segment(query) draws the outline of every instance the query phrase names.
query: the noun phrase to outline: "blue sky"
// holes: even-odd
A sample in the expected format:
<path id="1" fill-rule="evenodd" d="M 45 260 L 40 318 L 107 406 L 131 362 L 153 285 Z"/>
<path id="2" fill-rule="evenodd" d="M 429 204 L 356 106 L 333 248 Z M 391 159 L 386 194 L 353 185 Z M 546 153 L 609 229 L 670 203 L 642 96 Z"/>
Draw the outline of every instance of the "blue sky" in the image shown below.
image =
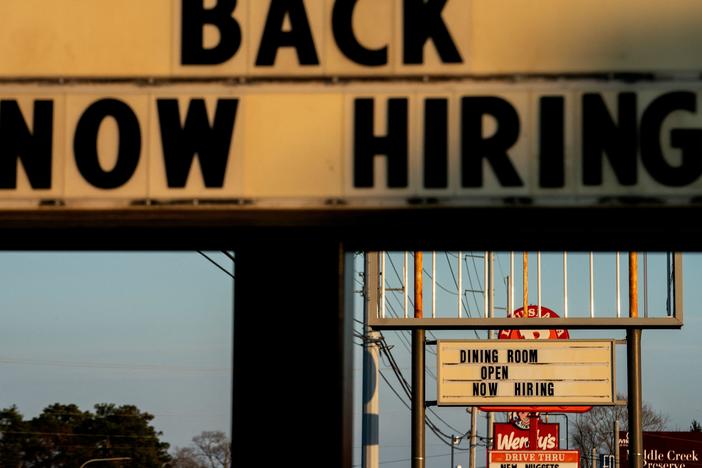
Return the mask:
<path id="1" fill-rule="evenodd" d="M 85 410 L 100 402 L 137 405 L 140 409 L 155 415 L 154 425 L 164 432 L 164 440 L 175 446 L 186 446 L 192 437 L 204 430 L 220 430 L 230 433 L 231 347 L 233 288 L 231 279 L 196 252 L 177 253 L 0 253 L 0 318 L 0 406 L 5 407 L 15 404 L 26 417 L 33 417 L 52 402 L 75 403 Z M 210 253 L 212 257 L 232 271 L 232 262 L 222 254 Z"/>

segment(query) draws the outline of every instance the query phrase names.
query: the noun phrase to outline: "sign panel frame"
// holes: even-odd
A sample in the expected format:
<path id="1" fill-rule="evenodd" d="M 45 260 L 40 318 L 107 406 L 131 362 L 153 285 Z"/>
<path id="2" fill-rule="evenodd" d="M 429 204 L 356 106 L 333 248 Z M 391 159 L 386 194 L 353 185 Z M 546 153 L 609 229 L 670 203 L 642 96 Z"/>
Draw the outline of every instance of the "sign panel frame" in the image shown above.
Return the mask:
<path id="1" fill-rule="evenodd" d="M 437 341 L 437 405 L 444 406 L 613 406 L 618 404 L 616 397 L 616 361 L 615 350 L 616 340 L 598 340 L 592 339 L 570 340 L 471 340 L 449 339 Z M 595 349 L 604 347 L 607 352 L 608 361 L 594 361 L 590 363 L 592 368 L 606 366 L 608 371 L 599 373 L 608 376 L 608 379 L 602 376 L 585 379 L 581 377 L 566 379 L 545 375 L 552 371 L 548 364 L 563 366 L 560 375 L 571 365 L 582 364 L 575 361 L 551 362 L 539 362 L 544 351 L 552 353 L 554 349 L 568 347 L 568 350 L 556 350 L 571 356 L 576 347 Z M 556 393 L 558 389 L 557 383 L 581 385 L 573 382 L 589 382 L 597 387 L 606 386 L 606 394 L 599 396 L 576 395 L 560 397 Z M 445 388 L 453 382 L 473 382 L 472 395 L 456 394 L 448 397 Z M 463 344 L 467 347 L 466 353 L 456 356 L 463 360 L 447 362 L 445 345 L 456 347 Z M 514 371 L 529 376 L 520 378 L 524 382 L 514 382 L 513 393 L 523 392 L 529 395 L 499 395 L 500 391 L 514 381 Z M 473 368 L 475 376 L 451 372 L 451 368 L 465 363 Z M 541 373 L 534 376 L 528 374 L 536 369 Z M 528 366 L 526 372 L 521 371 L 520 367 Z M 476 384 L 479 394 L 475 396 Z M 509 349 L 511 346 L 520 350 Z M 508 385 L 499 386 L 500 382 Z"/>

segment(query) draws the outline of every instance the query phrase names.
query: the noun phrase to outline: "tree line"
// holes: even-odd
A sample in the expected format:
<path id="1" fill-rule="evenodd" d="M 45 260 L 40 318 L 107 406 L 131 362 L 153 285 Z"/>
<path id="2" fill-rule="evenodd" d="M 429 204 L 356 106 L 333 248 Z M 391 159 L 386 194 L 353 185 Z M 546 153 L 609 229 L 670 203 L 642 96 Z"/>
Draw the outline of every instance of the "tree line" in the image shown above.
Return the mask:
<path id="1" fill-rule="evenodd" d="M 46 407 L 38 416 L 26 420 L 15 405 L 0 410 L 0 463 L 3 468 L 79 468 L 88 460 L 108 458 L 124 458 L 129 460 L 111 462 L 109 466 L 117 468 L 230 468 L 230 443 L 225 434 L 218 431 L 206 431 L 193 438 L 191 446 L 176 449 L 173 454 L 169 453 L 169 444 L 161 440 L 162 432 L 156 430 L 151 423 L 155 417 L 133 405 L 97 404 L 92 411 L 82 411 L 77 405 L 56 403 Z"/>

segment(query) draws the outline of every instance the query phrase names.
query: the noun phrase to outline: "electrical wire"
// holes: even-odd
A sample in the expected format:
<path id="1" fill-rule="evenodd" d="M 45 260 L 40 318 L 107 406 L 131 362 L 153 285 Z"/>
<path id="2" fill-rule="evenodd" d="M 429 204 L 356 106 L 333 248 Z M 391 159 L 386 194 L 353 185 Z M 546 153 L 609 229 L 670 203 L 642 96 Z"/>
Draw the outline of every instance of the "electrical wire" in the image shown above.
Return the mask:
<path id="1" fill-rule="evenodd" d="M 450 261 L 448 257 L 448 252 L 444 252 L 446 256 L 447 262 L 448 265 L 456 287 L 458 290 L 458 282 L 454 273 L 453 268 Z M 471 316 L 469 308 L 464 303 L 465 296 L 461 293 L 461 303 L 465 308 L 468 313 L 469 316 Z M 480 338 L 476 330 L 472 330 L 478 340 Z"/>
<path id="2" fill-rule="evenodd" d="M 407 397 L 411 399 L 411 387 L 405 378 L 396 362 L 392 353 L 388 348 L 384 337 L 381 334 L 381 350 L 387 357 L 391 367 L 401 385 Z M 428 426 L 442 442 L 446 442 L 441 437 L 451 438 L 452 437 L 442 431 L 425 415 L 425 420 Z M 455 432 L 459 432 L 434 412 L 430 407 L 429 411 L 442 421 Z"/>
<path id="3" fill-rule="evenodd" d="M 391 350 L 392 346 L 388 344 L 385 336 L 381 334 L 378 342 L 383 360 L 388 364 L 387 368 L 392 370 L 406 398 L 411 399 L 411 387 L 404 376 Z M 454 449 L 465 451 L 470 449 L 458 447 L 446 440 L 455 437 L 461 440 L 468 435 L 469 431 L 460 436 L 452 436 L 444 432 L 430 419 L 429 414 L 425 414 L 425 424 L 444 445 L 453 446 Z M 379 370 L 381 377 L 400 401 L 408 410 L 410 406 L 381 370 Z M 391 254 L 388 258 L 392 269 L 404 293 L 405 286 L 393 259 Z M 431 408 L 427 408 L 428 412 L 456 433 L 459 432 Z M 399 330 L 397 333 L 403 346 L 410 353 L 411 347 L 408 338 Z M 455 284 L 458 289 L 458 283 L 447 252 L 445 252 L 448 265 Z M 401 318 L 391 302 L 387 302 L 388 309 L 394 318 Z M 466 295 L 462 294 L 461 300 L 470 317 L 473 316 L 465 303 L 467 299 Z M 469 273 L 468 277 L 473 290 L 470 268 L 464 256 L 463 260 Z M 399 306 L 404 308 L 404 303 L 400 301 L 396 294 L 391 294 Z M 368 338 L 356 331 L 355 336 L 367 343 Z M 449 293 L 454 294 L 447 288 L 438 282 L 440 288 Z M 425 370 L 436 380 L 436 377 L 429 368 Z M 487 437 L 477 436 L 480 441 L 487 441 Z M 474 270 L 478 271 L 474 259 Z M 353 319 L 358 323 L 363 324 L 360 320 Z M 424 270 L 425 275 L 433 277 Z M 475 291 L 472 297 L 475 303 Z M 480 284 L 479 275 L 476 281 Z M 477 331 L 473 330 L 478 339 Z M 387 282 L 385 274 L 383 281 Z M 480 307 L 476 304 L 476 309 Z"/>
<path id="4" fill-rule="evenodd" d="M 486 288 L 483 288 L 483 285 L 481 285 L 480 280 L 480 275 L 477 269 L 476 260 L 475 262 L 476 257 L 474 253 L 475 252 L 471 252 L 471 255 L 470 255 L 476 277 L 476 279 L 478 283 L 479 288 L 485 291 Z M 468 256 L 464 256 L 464 261 L 466 261 L 467 257 Z"/>
<path id="5" fill-rule="evenodd" d="M 476 289 L 473 285 L 472 279 L 469 266 L 467 262 L 467 257 L 464 257 L 463 259 L 466 266 L 467 276 L 469 284 L 471 290 L 471 294 L 477 311 L 479 311 L 480 307 L 476 298 Z M 478 290 L 482 289 L 478 278 Z M 475 259 L 473 256 L 472 260 L 475 268 Z M 477 269 L 476 274 L 477 276 Z"/>
<path id="6" fill-rule="evenodd" d="M 197 252 L 222 271 L 233 279 L 235 279 L 235 276 L 227 270 L 212 259 L 203 252 L 198 250 Z"/>
<path id="7" fill-rule="evenodd" d="M 397 278 L 400 284 L 404 291 L 404 284 L 402 280 L 400 277 L 398 272 L 395 266 L 391 255 L 388 255 L 388 258 Z M 435 340 L 436 338 L 433 333 L 429 330 L 427 330 L 427 332 L 431 339 Z M 414 307 L 414 301 L 410 298 L 408 298 L 408 301 L 411 307 Z M 393 295 L 397 300 L 399 303 L 399 299 L 394 295 Z M 429 350 L 430 353 L 435 354 L 433 351 Z M 404 306 L 403 304 L 400 305 Z"/>
<path id="8" fill-rule="evenodd" d="M 452 291 L 446 287 L 441 284 L 438 280 L 434 280 L 434 279 L 432 275 L 425 269 L 424 270 L 424 274 L 428 276 L 431 279 L 435 281 L 436 285 L 441 289 L 447 293 L 456 296 L 457 292 Z"/>
<path id="9" fill-rule="evenodd" d="M 411 354 L 411 344 L 410 340 L 411 336 L 409 330 L 406 334 L 399 330 L 395 332 L 399 337 L 402 343 L 407 352 Z M 388 305 L 390 312 L 394 317 L 399 318 L 397 313 L 393 308 L 392 304 L 388 303 Z M 432 378 L 436 379 L 436 375 L 431 369 L 427 368 L 427 372 Z M 427 352 L 436 356 L 436 352 L 430 348 L 425 348 Z M 407 335 L 410 335 L 409 338 Z"/>
<path id="10" fill-rule="evenodd" d="M 430 421 L 428 417 L 425 414 L 425 423 L 436 436 L 440 440 L 446 445 L 450 445 L 450 443 L 445 442 L 442 437 L 451 438 L 451 436 L 448 436 L 438 429 L 434 423 Z M 396 396 L 401 403 L 409 410 L 411 410 L 411 406 L 408 404 L 394 387 L 383 373 L 381 370 L 379 373 L 381 377 L 386 383 L 391 390 Z M 466 451 L 469 449 L 453 446 L 458 450 Z"/>
<path id="11" fill-rule="evenodd" d="M 228 372 L 228 368 L 216 368 L 194 367 L 162 365 L 140 364 L 125 364 L 121 363 L 77 361 L 49 360 L 27 359 L 23 358 L 5 357 L 0 356 L 0 364 L 25 365 L 55 367 L 80 368 L 88 368 L 108 370 L 143 371 L 160 371 L 180 373 L 200 373 L 223 374 Z"/>
<path id="12" fill-rule="evenodd" d="M 22 431 L 3 431 L 3 435 L 11 434 L 16 435 L 30 435 L 51 436 L 53 435 L 69 437 L 96 437 L 119 438 L 142 439 L 158 440 L 158 436 L 145 436 L 137 435 L 115 434 L 99 434 L 77 433 L 44 432 Z"/>
<path id="13" fill-rule="evenodd" d="M 406 397 L 411 399 L 411 387 L 405 378 L 391 351 L 391 347 L 387 342 L 384 336 L 381 333 L 381 338 L 377 340 L 380 345 L 381 355 L 386 358 L 390 368 L 395 375 Z M 448 435 L 444 432 L 425 414 L 425 423 L 430 429 L 444 445 L 452 446 L 452 444 L 445 441 L 444 438 L 456 440 L 462 440 L 468 435 L 469 431 L 461 435 L 455 436 Z M 391 390 L 405 407 L 411 410 L 410 406 L 395 388 L 380 369 L 379 374 Z M 432 408 L 427 408 L 433 415 L 456 433 L 460 431 L 455 428 L 436 413 Z M 367 341 L 368 338 L 355 331 L 355 336 Z M 453 447 L 458 450 L 465 451 L 470 449 L 458 447 L 453 443 Z M 487 440 L 487 438 L 477 435 L 478 439 L 483 440 Z M 362 345 L 360 342 L 356 344 Z"/>

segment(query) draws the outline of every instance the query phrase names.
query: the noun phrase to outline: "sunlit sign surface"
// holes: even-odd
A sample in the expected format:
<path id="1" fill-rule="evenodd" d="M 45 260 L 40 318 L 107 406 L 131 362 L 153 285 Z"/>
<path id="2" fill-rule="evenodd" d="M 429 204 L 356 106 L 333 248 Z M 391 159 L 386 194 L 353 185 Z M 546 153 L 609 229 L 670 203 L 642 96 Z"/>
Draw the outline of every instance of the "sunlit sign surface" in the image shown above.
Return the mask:
<path id="1" fill-rule="evenodd" d="M 475 340 L 471 341 L 449 340 L 440 340 L 437 345 L 437 397 L 439 405 L 469 406 L 476 405 L 581 405 L 612 404 L 614 400 L 613 345 L 612 341 L 566 340 L 549 341 L 541 340 Z"/>
<path id="2" fill-rule="evenodd" d="M 427 198 L 448 206 L 501 205 L 517 198 L 544 204 L 586 205 L 598 203 L 607 197 L 645 197 L 686 203 L 702 194 L 702 166 L 698 142 L 702 137 L 702 118 L 697 110 L 701 92 L 694 86 L 667 85 L 611 86 L 583 82 L 568 92 L 556 86 L 529 84 L 514 86 L 453 84 L 427 85 L 421 88 L 403 84 L 365 85 L 326 88 L 313 85 L 225 86 L 213 85 L 153 87 L 115 86 L 0 86 L 0 201 L 61 199 L 69 207 L 74 200 L 130 203 L 146 200 L 244 200 L 248 206 L 380 206 L 405 206 Z"/>

